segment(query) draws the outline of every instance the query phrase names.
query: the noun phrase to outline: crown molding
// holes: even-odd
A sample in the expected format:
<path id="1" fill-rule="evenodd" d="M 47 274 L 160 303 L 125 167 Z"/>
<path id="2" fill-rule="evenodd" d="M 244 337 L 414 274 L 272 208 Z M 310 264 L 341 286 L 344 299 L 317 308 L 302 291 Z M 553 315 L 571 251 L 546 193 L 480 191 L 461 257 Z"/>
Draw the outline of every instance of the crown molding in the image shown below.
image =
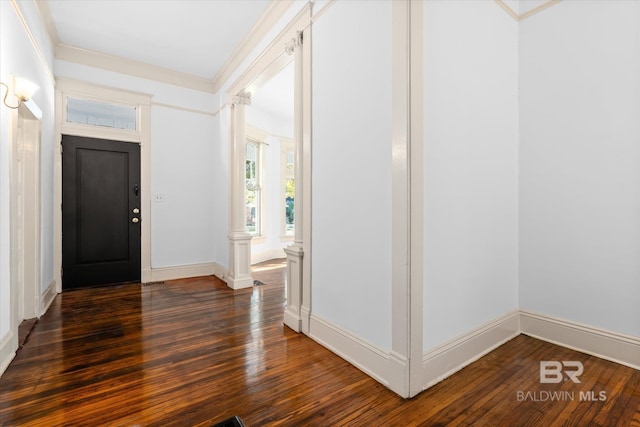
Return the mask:
<path id="1" fill-rule="evenodd" d="M 213 92 L 213 85 L 211 80 L 204 78 L 129 59 L 80 48 L 61 43 L 57 29 L 55 25 L 49 4 L 49 0 L 33 0 L 47 31 L 51 44 L 54 48 L 55 59 L 58 59 L 117 72 L 128 75 L 150 79 L 170 84 L 206 92 Z"/>
<path id="2" fill-rule="evenodd" d="M 44 69 L 47 74 L 53 85 L 55 85 L 55 79 L 52 68 L 47 59 L 41 47 L 28 24 L 17 1 L 18 0 L 9 0 L 12 6 L 32 45 Z"/>
<path id="3" fill-rule="evenodd" d="M 214 77 L 213 80 L 125 58 L 80 48 L 61 43 L 50 8 L 48 0 L 33 0 L 45 26 L 54 50 L 55 58 L 58 59 L 138 77 L 211 93 L 216 93 L 229 78 L 236 69 L 273 27 L 289 8 L 293 4 L 293 0 L 272 0 L 268 7 Z"/>
<path id="4" fill-rule="evenodd" d="M 47 32 L 51 46 L 57 46 L 60 42 L 60 40 L 51 11 L 48 0 L 33 0 L 33 1 Z"/>
<path id="5" fill-rule="evenodd" d="M 496 3 L 511 16 L 517 21 L 521 21 L 558 3 L 562 0 L 550 0 L 545 3 L 526 12 L 522 14 L 517 13 L 509 6 L 502 0 L 495 0 Z"/>
<path id="6" fill-rule="evenodd" d="M 230 78 L 232 74 L 258 44 L 266 35 L 289 8 L 293 4 L 293 0 L 272 0 L 270 4 L 235 50 L 213 78 L 213 93 L 218 92 L 226 81 Z"/>
<path id="7" fill-rule="evenodd" d="M 138 77 L 206 92 L 214 92 L 212 81 L 208 79 L 129 59 L 75 47 L 61 43 L 56 46 L 55 55 L 56 59 L 67 61 Z"/>

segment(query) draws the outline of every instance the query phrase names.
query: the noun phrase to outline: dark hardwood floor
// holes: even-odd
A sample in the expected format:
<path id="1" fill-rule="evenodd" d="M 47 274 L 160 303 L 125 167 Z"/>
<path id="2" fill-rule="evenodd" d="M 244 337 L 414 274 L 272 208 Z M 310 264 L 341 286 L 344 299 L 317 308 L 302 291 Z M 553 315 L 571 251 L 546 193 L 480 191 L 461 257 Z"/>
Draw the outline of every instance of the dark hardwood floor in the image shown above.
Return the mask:
<path id="1" fill-rule="evenodd" d="M 28 340 L 0 380 L 0 426 L 26 425 L 209 426 L 238 414 L 247 426 L 445 426 L 466 425 L 489 426 L 640 426 L 640 371 L 596 358 L 521 335 L 413 399 L 404 400 L 304 335 L 294 333 L 282 325 L 284 297 L 283 283 L 268 284 L 234 292 L 215 277 L 205 277 L 148 285 L 128 285 L 72 291 L 57 296 L 51 308 L 36 324 Z M 575 360 L 584 363 L 583 383 L 539 384 L 539 362 L 543 360 Z M 605 392 L 606 400 L 581 401 L 579 391 Z M 563 400 L 544 400 L 541 392 L 565 392 Z M 262 272 L 277 275 L 276 268 Z"/>
<path id="2" fill-rule="evenodd" d="M 264 284 L 275 285 L 285 285 L 286 277 L 286 259 L 274 259 L 272 260 L 266 261 L 252 266 L 252 277 Z"/>

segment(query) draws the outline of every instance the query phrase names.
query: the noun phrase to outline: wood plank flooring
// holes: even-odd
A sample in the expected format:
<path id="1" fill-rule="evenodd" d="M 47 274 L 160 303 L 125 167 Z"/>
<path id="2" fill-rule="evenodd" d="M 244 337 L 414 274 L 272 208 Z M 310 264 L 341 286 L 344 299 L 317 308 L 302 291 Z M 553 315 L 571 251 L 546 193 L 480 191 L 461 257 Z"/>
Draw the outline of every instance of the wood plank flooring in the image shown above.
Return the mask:
<path id="1" fill-rule="evenodd" d="M 57 296 L 50 310 L 42 317 L 0 381 L 0 426 L 112 425 L 117 426 L 210 426 L 237 414 L 248 427 L 263 426 L 557 426 L 640 426 L 640 371 L 638 371 L 521 335 L 449 378 L 410 400 L 402 399 L 314 341 L 283 326 L 284 287 L 280 282 L 234 292 L 213 276 L 148 285 L 128 285 L 73 291 Z M 539 362 L 543 360 L 575 360 L 584 363 L 583 383 L 539 384 Z M 574 399 L 544 400 L 541 394 L 519 397 L 518 392 L 575 392 Z M 579 391 L 606 392 L 606 401 L 580 401 Z M 267 273 L 278 274 L 275 268 Z"/>

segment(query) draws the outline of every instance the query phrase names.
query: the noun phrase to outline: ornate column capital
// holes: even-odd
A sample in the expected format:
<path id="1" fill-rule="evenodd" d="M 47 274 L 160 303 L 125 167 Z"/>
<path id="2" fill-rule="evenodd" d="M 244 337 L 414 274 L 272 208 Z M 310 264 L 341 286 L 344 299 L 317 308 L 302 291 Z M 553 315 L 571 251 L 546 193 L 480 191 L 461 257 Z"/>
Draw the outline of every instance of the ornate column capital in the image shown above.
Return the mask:
<path id="1" fill-rule="evenodd" d="M 301 31 L 298 31 L 295 37 L 291 38 L 291 40 L 285 43 L 285 51 L 288 55 L 292 55 L 293 54 L 296 47 L 302 46 L 303 42 L 303 38 L 302 33 Z"/>
<path id="2" fill-rule="evenodd" d="M 237 95 L 232 97 L 231 100 L 232 107 L 236 105 L 251 105 L 251 97 L 248 93 L 244 95 Z"/>

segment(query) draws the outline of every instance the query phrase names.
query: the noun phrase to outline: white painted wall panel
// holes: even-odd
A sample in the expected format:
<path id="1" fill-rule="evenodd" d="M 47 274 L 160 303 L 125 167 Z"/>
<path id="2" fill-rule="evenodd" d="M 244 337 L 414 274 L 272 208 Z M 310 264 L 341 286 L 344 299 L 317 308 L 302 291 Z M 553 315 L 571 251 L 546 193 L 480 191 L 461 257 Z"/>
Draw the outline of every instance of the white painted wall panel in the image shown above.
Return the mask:
<path id="1" fill-rule="evenodd" d="M 565 2 L 522 22 L 520 37 L 520 98 L 521 102 L 520 209 L 521 238 L 520 303 L 522 308 L 621 333 L 640 336 L 640 28 L 640 1 L 609 1 Z"/>
<path id="2" fill-rule="evenodd" d="M 229 107 L 224 107 L 219 113 L 214 122 L 213 153 L 210 163 L 213 175 L 213 182 L 211 183 L 210 190 L 214 196 L 214 202 L 213 235 L 213 244 L 216 263 L 228 269 L 229 259 L 229 242 L 228 238 L 229 230 L 229 139 L 228 133 Z"/>
<path id="3" fill-rule="evenodd" d="M 35 49 L 10 2 L 0 2 L 0 80 L 7 83 L 9 73 L 25 78 L 38 85 L 39 89 L 32 98 L 43 113 L 41 124 L 41 233 L 42 244 L 41 289 L 45 289 L 53 279 L 52 255 L 53 251 L 52 239 L 53 207 L 52 197 L 53 191 L 53 180 L 54 118 L 54 91 L 53 84 L 46 70 L 53 65 L 48 61 L 52 56 L 47 40 L 43 38 L 44 30 L 31 3 L 21 4 L 26 20 L 32 28 L 45 59 L 45 64 L 42 63 Z M 9 221 L 9 143 L 8 122 L 9 110 L 2 106 L 0 110 L 0 341 L 9 330 L 10 298 L 9 265 L 10 258 Z M 1 90 L 2 98 L 5 92 L 4 86 Z"/>
<path id="4" fill-rule="evenodd" d="M 391 255 L 390 251 L 391 223 L 391 1 L 347 2 L 334 3 L 313 26 L 313 103 L 312 230 L 312 305 L 314 314 L 386 350 L 391 347 Z"/>
<path id="5" fill-rule="evenodd" d="M 517 23 L 492 1 L 430 1 L 424 3 L 424 232 L 423 349 L 428 350 L 517 308 L 518 252 L 518 186 L 518 133 L 517 76 L 518 34 Z"/>
<path id="6" fill-rule="evenodd" d="M 226 208 L 215 203 L 216 194 L 210 189 L 214 176 L 211 160 L 214 156 L 214 117 L 166 107 L 151 106 L 151 138 L 152 142 L 151 161 L 152 172 L 151 177 L 152 210 L 151 215 L 151 267 L 155 268 L 205 263 L 215 262 L 213 243 L 213 222 L 217 211 Z M 156 202 L 152 196 L 159 193 L 164 196 L 164 202 Z"/>

